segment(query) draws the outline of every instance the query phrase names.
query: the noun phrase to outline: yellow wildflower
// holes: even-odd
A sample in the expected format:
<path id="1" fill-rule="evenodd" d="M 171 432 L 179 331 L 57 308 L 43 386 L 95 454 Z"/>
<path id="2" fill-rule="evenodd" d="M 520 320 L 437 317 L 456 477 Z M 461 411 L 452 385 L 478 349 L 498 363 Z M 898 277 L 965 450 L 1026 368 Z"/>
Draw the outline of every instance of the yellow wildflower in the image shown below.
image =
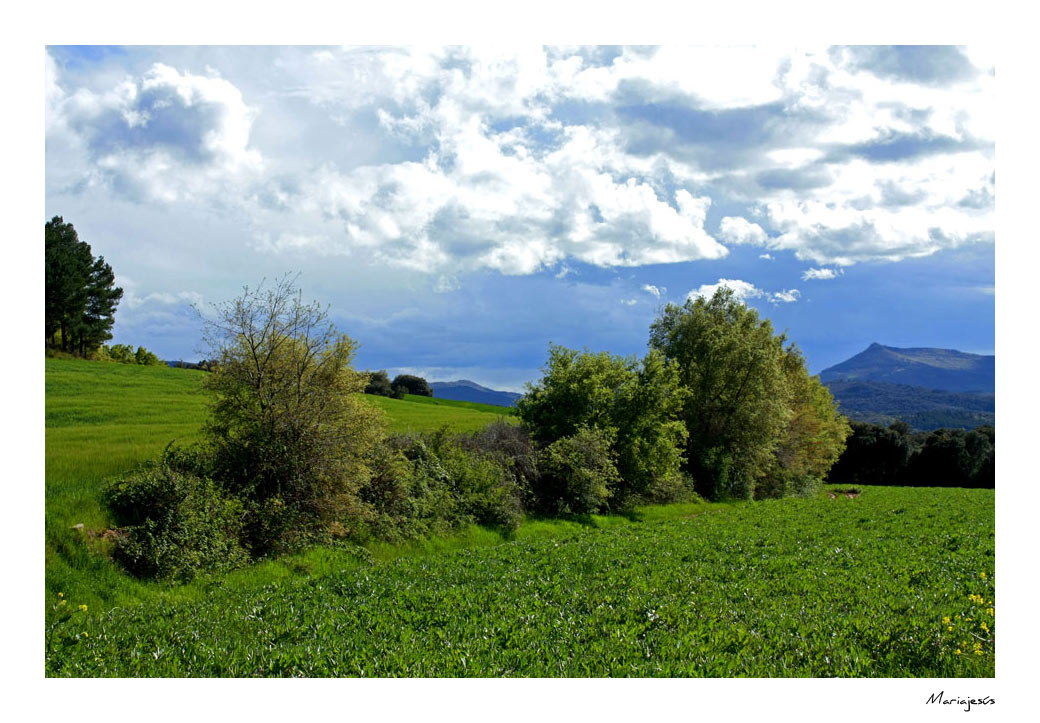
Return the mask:
<path id="1" fill-rule="evenodd" d="M 980 628 L 986 632 L 989 632 L 989 629 L 985 622 L 981 622 L 980 624 Z"/>
<path id="2" fill-rule="evenodd" d="M 953 626 L 951 625 L 952 626 L 948 626 L 947 629 L 949 631 L 953 631 Z"/>
<path id="3" fill-rule="evenodd" d="M 59 598 L 63 598 L 64 596 L 62 592 L 59 592 L 58 595 Z"/>
<path id="4" fill-rule="evenodd" d="M 980 577 L 985 580 L 987 576 L 985 572 L 984 571 L 980 573 Z"/>
<path id="5" fill-rule="evenodd" d="M 78 608 L 80 611 L 85 612 L 88 610 L 88 606 L 84 604 L 80 604 Z"/>
<path id="6" fill-rule="evenodd" d="M 948 616 L 944 616 L 942 619 L 942 623 L 947 625 L 951 623 L 951 618 Z"/>
<path id="7" fill-rule="evenodd" d="M 962 652 L 959 648 L 955 650 L 955 654 L 957 655 L 961 655 L 962 653 Z"/>
<path id="8" fill-rule="evenodd" d="M 82 634 L 83 637 L 89 637 L 87 630 L 86 632 L 85 630 Z"/>

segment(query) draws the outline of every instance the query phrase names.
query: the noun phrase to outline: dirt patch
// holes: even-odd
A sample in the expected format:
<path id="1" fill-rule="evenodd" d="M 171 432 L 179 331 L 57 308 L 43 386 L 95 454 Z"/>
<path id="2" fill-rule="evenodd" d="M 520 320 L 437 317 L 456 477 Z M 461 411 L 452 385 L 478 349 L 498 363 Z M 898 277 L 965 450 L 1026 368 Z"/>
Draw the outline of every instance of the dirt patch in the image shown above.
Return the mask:
<path id="1" fill-rule="evenodd" d="M 125 529 L 112 528 L 99 531 L 90 529 L 86 532 L 89 539 L 99 539 L 113 541 L 124 538 L 127 534 Z"/>
<path id="2" fill-rule="evenodd" d="M 861 494 L 860 490 L 853 488 L 848 489 L 828 490 L 827 492 L 829 499 L 836 499 L 841 495 L 851 499 L 857 497 Z"/>

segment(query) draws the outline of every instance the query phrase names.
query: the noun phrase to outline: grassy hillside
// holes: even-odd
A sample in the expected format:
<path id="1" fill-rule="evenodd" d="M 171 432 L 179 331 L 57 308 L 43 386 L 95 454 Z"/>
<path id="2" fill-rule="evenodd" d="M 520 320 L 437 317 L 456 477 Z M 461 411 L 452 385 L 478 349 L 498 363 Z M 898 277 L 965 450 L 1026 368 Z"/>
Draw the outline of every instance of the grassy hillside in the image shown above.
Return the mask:
<path id="1" fill-rule="evenodd" d="M 381 563 L 362 555 L 329 574 L 302 574 L 260 587 L 221 586 L 191 600 L 122 607 L 96 614 L 74 613 L 50 633 L 47 663 L 50 675 L 185 676 L 738 676 L 993 677 L 993 491 L 865 488 L 854 498 L 843 496 L 728 506 L 680 519 L 599 526 L 576 526 L 546 539 L 519 539 L 497 545 Z"/>
<path id="2" fill-rule="evenodd" d="M 457 432 L 476 431 L 492 422 L 511 417 L 511 409 L 476 403 L 438 399 L 408 394 L 402 401 L 375 395 L 366 395 L 366 400 L 382 409 L 386 412 L 390 420 L 391 431 L 398 433 L 412 433 L 433 431 L 442 426 L 447 426 Z"/>

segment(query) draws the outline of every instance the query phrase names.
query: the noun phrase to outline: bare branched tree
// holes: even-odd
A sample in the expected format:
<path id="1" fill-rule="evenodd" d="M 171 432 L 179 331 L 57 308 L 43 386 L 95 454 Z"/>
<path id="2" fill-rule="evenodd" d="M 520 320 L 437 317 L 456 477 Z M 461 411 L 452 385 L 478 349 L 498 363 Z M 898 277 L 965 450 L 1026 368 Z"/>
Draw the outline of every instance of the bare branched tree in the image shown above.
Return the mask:
<path id="1" fill-rule="evenodd" d="M 241 297 L 213 306 L 214 314 L 204 322 L 204 340 L 218 368 L 204 383 L 214 397 L 206 433 L 214 448 L 217 475 L 234 495 L 249 501 L 251 541 L 256 554 L 298 533 L 303 534 L 358 512 L 357 490 L 368 480 L 368 459 L 385 434 L 381 413 L 358 398 L 369 379 L 350 367 L 358 345 L 329 322 L 327 307 L 304 303 L 294 276 L 286 275 L 269 287 L 245 288 Z"/>

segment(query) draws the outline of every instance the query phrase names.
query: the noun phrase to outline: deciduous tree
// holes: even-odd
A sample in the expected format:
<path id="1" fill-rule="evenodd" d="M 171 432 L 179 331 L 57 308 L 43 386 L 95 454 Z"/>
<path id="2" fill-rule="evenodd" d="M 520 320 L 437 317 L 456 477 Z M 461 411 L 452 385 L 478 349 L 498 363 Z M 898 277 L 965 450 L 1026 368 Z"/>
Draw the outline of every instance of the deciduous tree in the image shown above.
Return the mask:
<path id="1" fill-rule="evenodd" d="M 784 368 L 784 335 L 774 335 L 770 321 L 760 320 L 756 311 L 742 303 L 728 287 L 722 287 L 709 299 L 687 300 L 683 306 L 668 304 L 650 327 L 650 345 L 678 365 L 679 380 L 688 392 L 683 414 L 688 432 L 687 464 L 700 492 L 715 498 L 751 498 L 757 479 L 766 474 L 791 415 L 790 393 Z"/>

